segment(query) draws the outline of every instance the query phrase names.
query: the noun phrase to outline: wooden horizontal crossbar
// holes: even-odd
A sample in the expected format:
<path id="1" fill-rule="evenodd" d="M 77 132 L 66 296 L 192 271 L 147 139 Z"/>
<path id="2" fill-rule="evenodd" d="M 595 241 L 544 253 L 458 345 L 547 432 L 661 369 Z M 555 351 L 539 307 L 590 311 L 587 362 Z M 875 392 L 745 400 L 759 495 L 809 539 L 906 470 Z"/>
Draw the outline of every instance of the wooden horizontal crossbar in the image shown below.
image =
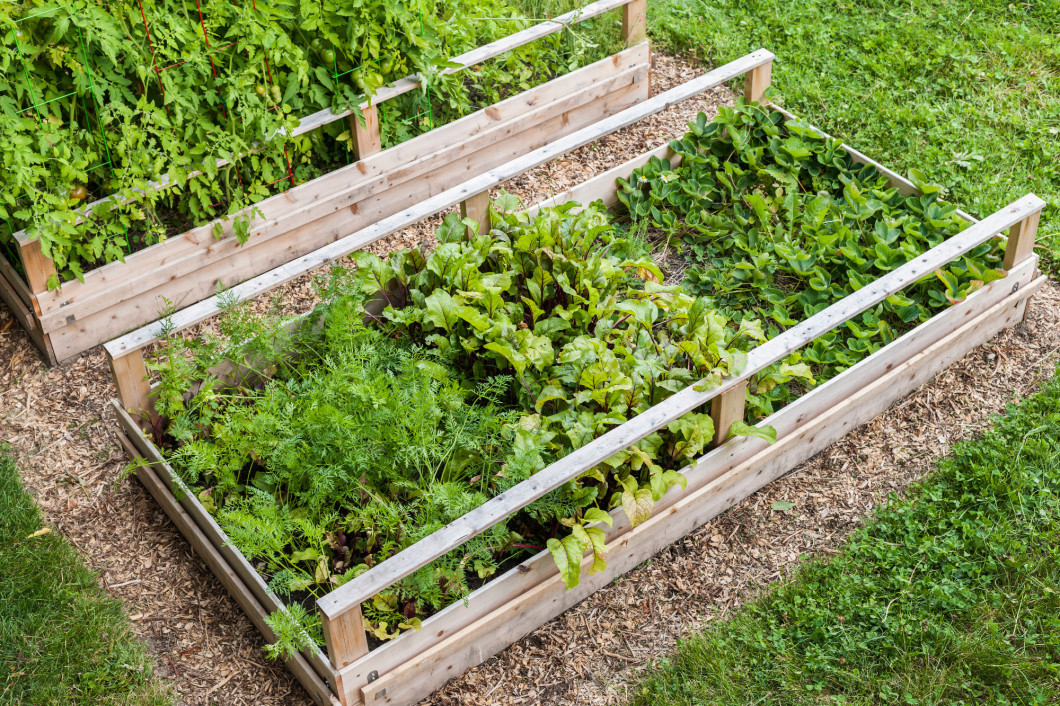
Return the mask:
<path id="1" fill-rule="evenodd" d="M 454 65 L 443 70 L 441 74 L 450 74 L 459 72 L 527 44 L 563 30 L 571 26 L 624 6 L 634 0 L 598 0 L 598 1 L 571 11 L 553 19 L 545 20 L 533 26 L 449 59 Z M 358 106 L 362 111 L 370 107 L 407 93 L 420 87 L 423 81 L 418 75 L 412 74 L 381 88 L 369 99 Z M 302 135 L 323 126 L 352 115 L 353 109 L 337 112 L 327 108 L 301 118 L 298 127 L 291 131 L 292 136 Z M 152 191 L 166 190 L 174 186 L 168 175 L 164 175 L 160 180 L 149 182 L 148 189 Z M 83 207 L 81 211 L 85 216 L 99 206 L 111 201 L 113 197 L 105 197 Z M 36 239 L 24 229 L 12 234 L 21 245 Z M 216 160 L 216 166 L 220 168 L 230 164 L 231 160 L 222 158 Z M 202 171 L 196 170 L 188 173 L 188 179 L 202 175 Z"/>
<path id="2" fill-rule="evenodd" d="M 532 503 L 678 418 L 748 380 L 754 375 L 827 332 L 835 328 L 1042 209 L 1046 203 L 1030 193 L 843 299 L 749 352 L 745 368 L 740 374 L 726 378 L 720 385 L 704 390 L 699 384 L 690 386 L 547 467 L 533 476 L 374 567 L 318 600 L 318 607 L 329 620 L 334 620 L 376 594 L 459 546 Z"/>
<path id="3" fill-rule="evenodd" d="M 775 55 L 762 49 L 702 75 L 692 80 L 502 165 L 328 245 L 229 289 L 224 296 L 225 300 L 247 300 L 266 292 L 316 268 L 343 257 L 371 243 L 464 201 L 469 197 L 488 190 L 524 172 L 719 85 L 772 61 Z M 145 347 L 158 340 L 162 330 L 162 322 L 155 322 L 104 344 L 105 349 L 112 358 L 116 359 Z M 182 330 L 220 313 L 221 296 L 213 296 L 181 310 L 169 318 L 167 325 L 173 331 Z"/>

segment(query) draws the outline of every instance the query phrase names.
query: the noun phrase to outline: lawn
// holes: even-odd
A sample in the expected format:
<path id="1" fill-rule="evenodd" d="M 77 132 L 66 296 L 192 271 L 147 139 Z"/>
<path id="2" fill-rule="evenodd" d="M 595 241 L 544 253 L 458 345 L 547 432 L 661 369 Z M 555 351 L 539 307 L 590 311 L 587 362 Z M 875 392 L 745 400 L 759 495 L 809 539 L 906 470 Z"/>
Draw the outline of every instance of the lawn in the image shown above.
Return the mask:
<path id="1" fill-rule="evenodd" d="M 649 15 L 653 38 L 660 49 L 690 53 L 709 64 L 719 65 L 763 46 L 777 54 L 772 81 L 787 108 L 898 171 L 921 170 L 929 181 L 948 187 L 951 198 L 974 215 L 984 216 L 1031 190 L 1049 202 L 1038 233 L 1043 252 L 1060 250 L 1060 41 L 1060 2 L 981 2 L 977 0 L 932 0 L 902 3 L 880 1 L 792 0 L 654 0 Z M 1055 255 L 1048 258 L 1055 273 L 1060 263 Z"/>
<path id="2" fill-rule="evenodd" d="M 1060 377 L 1054 377 L 1038 394 L 1013 407 L 979 440 L 958 444 L 926 481 L 911 490 L 907 499 L 893 499 L 831 559 L 806 563 L 789 579 L 735 616 L 680 644 L 672 658 L 653 668 L 634 703 L 654 706 L 718 703 L 900 703 L 904 704 L 1055 703 L 1060 696 L 1060 464 Z"/>
<path id="3" fill-rule="evenodd" d="M 152 665 L 143 646 L 133 637 L 128 619 L 118 601 L 107 596 L 99 585 L 96 574 L 86 567 L 72 546 L 63 537 L 47 529 L 34 502 L 22 486 L 8 447 L 0 445 L 0 597 L 0 704 L 68 704 L 102 705 L 143 704 L 162 706 L 173 702 L 168 690 L 152 676 Z"/>
<path id="4" fill-rule="evenodd" d="M 1060 378 L 1054 378 L 1038 395 L 1009 410 L 982 439 L 958 445 L 927 481 L 888 504 L 831 559 L 812 561 L 737 615 L 682 643 L 671 658 L 651 669 L 633 702 L 640 704 L 773 703 L 1053 703 L 1060 698 L 1060 501 Z M 1060 3 L 982 3 L 965 1 L 905 3 L 754 0 L 671 1 L 654 5 L 652 28 L 657 43 L 717 65 L 762 46 L 778 54 L 772 78 L 785 106 L 900 171 L 915 169 L 948 188 L 950 198 L 980 217 L 1032 190 L 1049 202 L 1040 225 L 1039 250 L 1052 273 L 1060 272 L 1060 235 L 1057 228 L 1060 188 Z"/>

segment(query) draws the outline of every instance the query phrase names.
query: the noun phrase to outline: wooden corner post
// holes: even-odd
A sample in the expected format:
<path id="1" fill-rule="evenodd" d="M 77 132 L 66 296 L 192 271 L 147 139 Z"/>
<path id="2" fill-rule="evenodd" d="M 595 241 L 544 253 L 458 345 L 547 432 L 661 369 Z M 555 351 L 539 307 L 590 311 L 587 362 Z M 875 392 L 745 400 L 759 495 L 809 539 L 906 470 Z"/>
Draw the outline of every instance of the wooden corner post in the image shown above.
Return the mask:
<path id="1" fill-rule="evenodd" d="M 54 262 L 43 254 L 39 238 L 19 243 L 19 251 L 25 273 L 26 280 L 32 293 L 37 294 L 48 291 L 48 280 L 57 274 Z"/>
<path id="2" fill-rule="evenodd" d="M 1011 227 L 1007 242 L 1003 264 L 1003 270 L 1010 271 L 1033 254 L 1034 245 L 1041 212 L 1039 208 Z"/>
<path id="3" fill-rule="evenodd" d="M 378 114 L 378 106 L 374 104 L 365 104 L 360 107 L 364 118 L 363 127 L 354 113 L 350 115 L 350 126 L 353 137 L 357 160 L 361 160 L 382 150 L 381 137 Z"/>
<path id="4" fill-rule="evenodd" d="M 747 102 L 763 102 L 765 91 L 771 84 L 772 60 L 747 72 L 745 78 L 745 98 Z"/>
<path id="5" fill-rule="evenodd" d="M 116 358 L 107 350 L 107 357 L 117 390 L 119 400 L 125 410 L 132 414 L 139 414 L 145 419 L 149 419 L 153 413 L 149 399 L 151 390 L 146 367 L 141 350 L 138 349 Z"/>
<path id="6" fill-rule="evenodd" d="M 715 447 L 724 442 L 730 433 L 731 427 L 734 422 L 743 420 L 747 383 L 744 381 L 711 400 L 711 416 L 713 420 L 715 432 L 711 447 Z"/>
<path id="7" fill-rule="evenodd" d="M 622 7 L 622 34 L 626 44 L 631 46 L 647 40 L 647 0 L 632 0 Z"/>
<path id="8" fill-rule="evenodd" d="M 358 685 L 342 684 L 341 670 L 369 653 L 360 604 L 358 603 L 331 618 L 323 610 L 319 608 L 326 645 L 328 658 L 338 674 L 334 690 L 343 706 L 352 706 L 359 701 L 357 697 L 351 699 L 349 692 Z"/>
<path id="9" fill-rule="evenodd" d="M 488 234 L 491 228 L 491 223 L 489 213 L 490 200 L 488 191 L 484 191 L 476 194 L 461 202 L 460 207 L 460 213 L 462 218 L 473 220 L 478 224 L 478 234 Z M 470 237 L 470 227 L 468 231 Z"/>

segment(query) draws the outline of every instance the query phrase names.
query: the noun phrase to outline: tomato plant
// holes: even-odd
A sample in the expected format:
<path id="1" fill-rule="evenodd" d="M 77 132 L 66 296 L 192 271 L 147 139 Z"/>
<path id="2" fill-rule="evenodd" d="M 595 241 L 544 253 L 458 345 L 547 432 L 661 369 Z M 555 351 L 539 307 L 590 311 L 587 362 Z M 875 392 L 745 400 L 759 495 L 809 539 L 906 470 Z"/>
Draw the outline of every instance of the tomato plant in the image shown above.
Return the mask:
<path id="1" fill-rule="evenodd" d="M 501 92 L 546 79 L 602 52 L 598 44 L 552 38 L 510 53 L 486 76 L 469 81 L 458 75 L 440 76 L 450 57 L 529 25 L 506 1 L 433 0 L 300 3 L 293 0 L 239 3 L 217 0 L 147 0 L 142 4 L 126 0 L 104 5 L 83 0 L 63 4 L 40 0 L 24 0 L 0 6 L 0 153 L 6 175 L 0 186 L 0 239 L 24 229 L 37 238 L 64 278 L 81 277 L 85 271 L 198 225 L 244 213 L 248 206 L 299 181 L 313 178 L 349 161 L 341 121 L 308 135 L 288 137 L 298 118 L 325 108 L 345 109 L 410 71 L 423 75 L 428 91 L 387 103 L 382 128 L 388 146 L 493 101 Z M 90 197 L 109 199 L 86 215 L 77 211 Z M 511 66 L 522 66 L 522 80 L 510 85 L 503 82 Z M 154 187 L 163 178 L 176 185 L 166 191 Z M 217 159 L 238 160 L 218 168 Z M 476 86 L 497 83 L 488 93 Z"/>

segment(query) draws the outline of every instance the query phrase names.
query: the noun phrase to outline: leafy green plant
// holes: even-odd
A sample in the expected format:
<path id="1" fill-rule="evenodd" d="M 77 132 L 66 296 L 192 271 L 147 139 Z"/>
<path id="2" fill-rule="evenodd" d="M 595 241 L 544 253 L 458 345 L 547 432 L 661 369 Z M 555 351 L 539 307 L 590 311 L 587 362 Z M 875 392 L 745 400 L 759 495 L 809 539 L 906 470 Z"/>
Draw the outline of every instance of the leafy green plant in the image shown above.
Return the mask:
<path id="1" fill-rule="evenodd" d="M 708 298 L 711 305 L 737 320 L 747 317 L 763 321 L 769 337 L 805 319 L 945 240 L 967 226 L 953 205 L 940 200 L 940 188 L 926 183 L 919 173 L 912 174 L 923 195 L 903 196 L 873 167 L 854 162 L 838 141 L 821 136 L 799 121 L 784 122 L 782 114 L 760 106 L 741 103 L 732 108 L 723 107 L 713 122 L 700 114 L 685 136 L 670 143 L 680 164 L 656 158 L 620 183 L 619 199 L 633 221 L 649 224 L 662 247 L 677 248 L 691 266 L 684 272 L 684 289 Z M 800 393 L 802 386 L 827 380 L 982 285 L 1005 275 L 999 268 L 1003 253 L 1000 239 L 994 239 L 814 342 L 802 352 L 753 380 L 748 400 L 755 415 L 767 415 Z"/>
<path id="2" fill-rule="evenodd" d="M 465 0 L 342 3 L 250 2 L 159 0 L 141 5 L 125 0 L 105 6 L 83 0 L 62 4 L 38 0 L 22 0 L 0 6 L 0 156 L 6 169 L 0 188 L 0 239 L 9 244 L 14 231 L 27 230 L 59 270 L 50 287 L 195 226 L 230 218 L 235 235 L 243 237 L 256 214 L 247 207 L 269 196 L 350 162 L 350 130 L 343 120 L 298 137 L 289 135 L 300 118 L 321 109 L 353 109 L 385 84 L 414 72 L 423 78 L 424 90 L 387 103 L 381 119 L 385 145 L 400 141 L 472 111 L 508 93 L 538 83 L 602 54 L 602 45 L 555 36 L 518 49 L 473 71 L 443 76 L 449 57 L 522 29 L 530 22 L 504 0 L 470 3 Z M 166 178 L 173 187 L 156 188 Z"/>

